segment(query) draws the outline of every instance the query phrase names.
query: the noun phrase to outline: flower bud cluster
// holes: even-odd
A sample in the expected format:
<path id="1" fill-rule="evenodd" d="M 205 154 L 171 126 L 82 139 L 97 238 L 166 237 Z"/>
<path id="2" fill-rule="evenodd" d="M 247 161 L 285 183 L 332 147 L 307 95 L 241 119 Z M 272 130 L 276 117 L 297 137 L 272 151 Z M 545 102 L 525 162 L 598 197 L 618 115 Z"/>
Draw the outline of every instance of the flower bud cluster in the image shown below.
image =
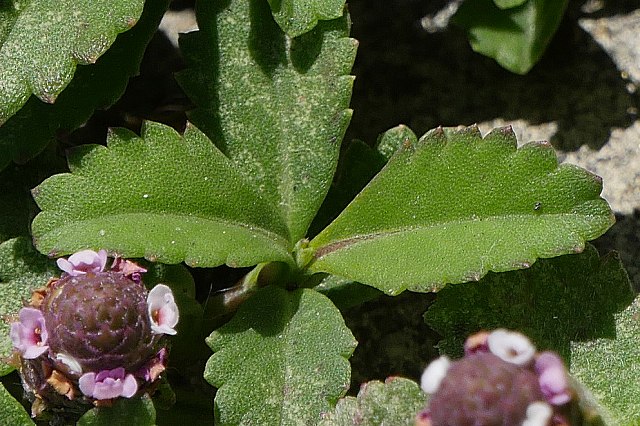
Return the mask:
<path id="1" fill-rule="evenodd" d="M 465 356 L 455 362 L 444 356 L 433 361 L 425 370 L 421 379 L 421 386 L 424 392 L 431 395 L 428 407 L 417 415 L 416 426 L 473 425 L 477 426 L 510 425 L 536 426 L 569 425 L 568 415 L 571 411 L 570 404 L 575 399 L 564 364 L 559 356 L 552 352 L 537 353 L 532 343 L 522 334 L 501 329 L 490 332 L 481 332 L 470 336 L 465 343 Z"/>
<path id="2" fill-rule="evenodd" d="M 148 292 L 141 280 L 146 270 L 130 261 L 116 257 L 108 268 L 106 251 L 83 250 L 65 259 L 58 259 L 57 264 L 63 272 L 60 278 L 50 280 L 46 286 L 34 291 L 30 303 L 18 312 L 18 321 L 11 324 L 10 335 L 18 358 L 23 385 L 27 395 L 32 401 L 32 415 L 37 416 L 47 409 L 58 410 L 81 411 L 92 405 L 109 405 L 115 398 L 129 398 L 152 391 L 161 373 L 166 369 L 168 352 L 166 335 L 175 335 L 179 314 L 172 291 L 168 286 L 160 283 Z"/>

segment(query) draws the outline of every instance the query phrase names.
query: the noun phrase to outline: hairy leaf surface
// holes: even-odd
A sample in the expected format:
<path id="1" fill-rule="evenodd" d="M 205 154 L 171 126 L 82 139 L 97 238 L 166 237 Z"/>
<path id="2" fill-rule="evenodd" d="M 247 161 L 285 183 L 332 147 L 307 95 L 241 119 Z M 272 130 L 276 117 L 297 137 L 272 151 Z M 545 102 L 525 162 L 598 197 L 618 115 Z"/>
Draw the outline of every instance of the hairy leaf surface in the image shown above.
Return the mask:
<path id="1" fill-rule="evenodd" d="M 212 333 L 206 341 L 215 353 L 208 361 L 205 371 L 205 378 L 218 389 L 215 400 L 216 421 L 222 425 L 252 425 L 275 424 L 284 425 L 317 424 L 322 414 L 328 412 L 349 386 L 350 367 L 347 359 L 354 350 L 356 343 L 338 311 L 328 298 L 313 290 L 300 289 L 290 293 L 280 288 L 265 287 L 244 303 L 230 322 Z"/>
<path id="2" fill-rule="evenodd" d="M 454 357 L 462 355 L 463 344 L 467 336 L 480 330 L 503 328 L 518 330 L 531 338 L 540 349 L 553 349 L 569 360 L 571 342 L 615 336 L 614 315 L 623 310 L 632 300 L 634 295 L 627 275 L 617 254 L 613 253 L 600 258 L 595 248 L 588 244 L 584 253 L 540 260 L 529 269 L 498 274 L 490 273 L 477 283 L 469 283 L 447 286 L 438 293 L 436 301 L 425 314 L 426 323 L 445 338 L 438 344 L 440 351 Z"/>
<path id="3" fill-rule="evenodd" d="M 8 318 L 10 322 L 0 320 L 0 376 L 7 374 L 15 369 L 3 362 L 11 353 L 13 346 L 9 335 L 10 323 L 24 305 L 23 301 L 30 299 L 32 291 L 47 284 L 49 279 L 60 274 L 60 271 L 54 263 L 45 256 L 38 253 L 32 245 L 30 239 L 25 237 L 19 237 L 0 243 L 0 296 L 0 317 Z"/>
<path id="4" fill-rule="evenodd" d="M 315 27 L 319 20 L 327 20 L 341 18 L 345 4 L 345 0 L 268 0 L 271 7 L 274 18 L 283 31 L 291 37 L 297 37 L 309 31 Z"/>
<path id="5" fill-rule="evenodd" d="M 72 131 L 86 121 L 96 109 L 111 106 L 123 93 L 130 78 L 138 72 L 140 63 L 147 44 L 154 33 L 168 4 L 168 0 L 147 1 L 139 21 L 132 30 L 120 34 L 108 51 L 93 64 L 78 68 L 66 89 L 58 96 L 53 104 L 43 102 L 32 96 L 19 111 L 0 127 L 0 152 L 4 152 L 0 159 L 0 170 L 12 160 L 18 163 L 23 163 L 43 149 L 48 143 L 52 141 L 57 133 Z"/>
<path id="6" fill-rule="evenodd" d="M 17 426 L 33 426 L 34 423 L 21 404 L 8 392 L 4 386 L 0 382 L 0 418 L 6 425 Z"/>
<path id="7" fill-rule="evenodd" d="M 595 397 L 606 409 L 610 415 L 607 424 L 640 424 L 640 387 L 637 382 L 640 375 L 640 347 L 638 343 L 640 339 L 640 297 L 636 297 L 635 301 L 622 312 L 615 315 L 615 333 L 596 340 L 585 342 L 574 342 L 571 346 L 571 374 L 593 393 Z"/>
<path id="8" fill-rule="evenodd" d="M 77 64 L 91 64 L 108 49 L 118 34 L 131 28 L 141 16 L 144 0 L 117 0 L 106 2 L 97 2 L 89 0 L 57 0 L 21 1 L 12 0 L 3 2 L 0 8 L 0 125 L 24 105 L 32 93 L 44 102 L 53 103 L 72 78 Z"/>
<path id="9" fill-rule="evenodd" d="M 479 279 L 489 271 L 498 272 L 529 267 L 537 258 L 551 257 L 582 250 L 585 242 L 604 233 L 614 220 L 608 204 L 599 196 L 602 186 L 599 178 L 573 165 L 558 165 L 554 150 L 549 143 L 530 143 L 517 150 L 515 136 L 510 128 L 495 130 L 483 139 L 476 127 L 458 131 L 437 129 L 429 132 L 415 144 L 407 143 L 391 159 L 384 168 L 352 202 L 337 219 L 310 242 L 309 247 L 317 251 L 309 269 L 315 272 L 326 272 L 376 287 L 393 295 L 405 290 L 428 291 L 440 289 L 446 283 L 458 283 Z"/>
<path id="10" fill-rule="evenodd" d="M 352 397 L 346 397 L 338 401 L 335 410 L 321 422 L 319 426 L 376 426 L 380 425 L 411 426 L 415 424 L 416 414 L 426 406 L 427 398 L 415 381 L 398 377 L 390 377 L 383 383 L 379 381 L 371 381 L 362 385 L 356 399 Z"/>
<path id="11" fill-rule="evenodd" d="M 320 22 L 313 31 L 294 39 L 284 34 L 273 20 L 268 4 L 262 0 L 230 2 L 204 2 L 197 8 L 200 31 L 186 35 L 180 40 L 190 68 L 179 75 L 179 81 L 198 108 L 191 113 L 190 119 L 211 138 L 230 159 L 237 164 L 241 173 L 257 187 L 264 198 L 278 208 L 289 230 L 292 243 L 303 237 L 328 190 L 335 170 L 341 141 L 351 116 L 348 108 L 353 80 L 349 74 L 355 57 L 356 41 L 349 38 L 349 22 L 346 16 L 336 20 Z"/>
<path id="12" fill-rule="evenodd" d="M 515 73 L 524 74 L 528 72 L 539 59 L 553 36 L 559 25 L 569 0 L 528 0 L 524 2 L 515 0 L 475 0 L 464 2 L 454 17 L 454 22 L 466 29 L 473 50 L 495 59 L 501 66 Z"/>
<path id="13" fill-rule="evenodd" d="M 225 263 L 231 266 L 247 266 L 270 260 L 289 261 L 288 233 L 279 215 L 238 172 L 225 156 L 198 130 L 189 125 L 183 137 L 167 126 L 149 122 L 144 126 L 142 138 L 125 129 L 115 129 L 109 135 L 107 148 L 96 145 L 84 145 L 70 154 L 69 163 L 72 173 L 52 176 L 34 190 L 34 196 L 42 211 L 34 220 L 32 227 L 36 246 L 41 251 L 55 256 L 90 247 L 95 249 L 106 248 L 110 253 L 130 257 L 145 257 L 150 260 L 168 263 L 186 262 L 193 266 L 215 266 Z"/>

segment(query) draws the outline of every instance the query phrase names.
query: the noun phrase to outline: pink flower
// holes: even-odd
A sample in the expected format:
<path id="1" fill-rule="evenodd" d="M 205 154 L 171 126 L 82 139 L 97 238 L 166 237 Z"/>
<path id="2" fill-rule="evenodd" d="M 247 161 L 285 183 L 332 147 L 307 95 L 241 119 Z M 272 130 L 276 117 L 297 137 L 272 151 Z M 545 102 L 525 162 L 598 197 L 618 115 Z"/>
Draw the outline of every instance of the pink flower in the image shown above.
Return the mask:
<path id="1" fill-rule="evenodd" d="M 173 328 L 177 325 L 179 318 L 178 308 L 174 300 L 174 297 L 170 288 L 163 284 L 158 284 L 150 291 L 147 298 L 148 312 L 151 322 L 152 331 L 157 334 L 165 334 L 174 335 L 178 332 Z"/>
<path id="2" fill-rule="evenodd" d="M 570 401 L 571 397 L 566 370 L 563 362 L 559 356 L 551 352 L 543 352 L 536 358 L 535 365 L 535 370 L 539 377 L 539 383 L 541 391 L 549 403 L 553 405 L 561 405 Z"/>
<path id="3" fill-rule="evenodd" d="M 107 258 L 107 254 L 105 250 L 101 250 L 97 252 L 90 250 L 85 250 L 74 253 L 68 259 L 61 258 L 57 260 L 58 267 L 69 275 L 74 276 L 84 275 L 88 273 L 97 273 L 103 271 L 106 265 Z"/>
<path id="4" fill-rule="evenodd" d="M 22 355 L 26 359 L 34 359 L 47 351 L 49 347 L 46 345 L 48 336 L 43 315 L 40 310 L 33 308 L 22 308 L 19 312 L 19 322 L 11 324 L 10 336 L 14 346 Z"/>
<path id="5" fill-rule="evenodd" d="M 116 398 L 121 396 L 126 398 L 130 398 L 135 395 L 138 389 L 138 385 L 136 380 L 132 374 L 125 375 L 125 369 L 121 367 L 111 370 L 103 370 L 96 374 L 92 372 L 83 374 L 80 378 L 78 383 L 80 389 L 86 396 L 101 400 Z"/>

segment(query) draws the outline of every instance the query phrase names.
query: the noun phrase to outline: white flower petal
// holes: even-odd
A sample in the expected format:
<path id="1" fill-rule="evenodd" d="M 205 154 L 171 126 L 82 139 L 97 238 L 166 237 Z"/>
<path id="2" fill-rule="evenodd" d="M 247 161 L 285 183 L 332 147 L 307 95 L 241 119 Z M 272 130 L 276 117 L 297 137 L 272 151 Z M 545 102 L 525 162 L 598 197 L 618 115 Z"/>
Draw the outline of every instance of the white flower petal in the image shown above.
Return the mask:
<path id="1" fill-rule="evenodd" d="M 72 372 L 78 374 L 82 374 L 82 368 L 78 361 L 73 357 L 67 354 L 63 353 L 58 353 L 54 358 L 66 366 Z"/>
<path id="2" fill-rule="evenodd" d="M 157 334 L 167 334 L 174 335 L 178 332 L 174 329 L 179 320 L 179 311 L 174 299 L 173 293 L 169 287 L 163 284 L 158 284 L 150 291 L 147 298 L 148 312 L 151 323 L 152 331 Z"/>
<path id="3" fill-rule="evenodd" d="M 507 362 L 519 365 L 524 365 L 531 361 L 535 355 L 536 349 L 527 337 L 520 333 L 510 331 L 503 329 L 497 329 L 488 336 L 487 342 L 490 352 Z"/>
<path id="4" fill-rule="evenodd" d="M 550 405 L 545 402 L 537 401 L 532 403 L 527 407 L 526 414 L 527 416 L 525 420 L 523 421 L 522 426 L 547 426 L 553 415 L 553 410 Z"/>
<path id="5" fill-rule="evenodd" d="M 445 356 L 441 356 L 441 357 L 431 362 L 424 371 L 421 377 L 421 387 L 424 392 L 431 395 L 437 391 L 443 379 L 444 379 L 451 364 L 449 358 Z"/>

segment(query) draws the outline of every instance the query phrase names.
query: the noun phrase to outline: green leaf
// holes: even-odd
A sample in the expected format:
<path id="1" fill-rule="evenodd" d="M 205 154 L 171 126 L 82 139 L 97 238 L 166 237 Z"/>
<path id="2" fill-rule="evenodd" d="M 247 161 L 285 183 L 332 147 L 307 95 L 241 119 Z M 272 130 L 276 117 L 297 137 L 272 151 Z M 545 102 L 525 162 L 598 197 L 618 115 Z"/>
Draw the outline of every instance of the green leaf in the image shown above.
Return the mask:
<path id="1" fill-rule="evenodd" d="M 274 18 L 283 31 L 291 37 L 297 37 L 309 31 L 315 27 L 319 20 L 328 20 L 338 18 L 342 16 L 345 5 L 345 0 L 268 0 L 271 7 Z"/>
<path id="2" fill-rule="evenodd" d="M 349 37 L 349 22 L 346 16 L 337 20 L 321 22 L 314 30 L 294 39 L 284 34 L 273 20 L 267 3 L 261 0 L 224 2 L 202 2 L 197 9 L 200 31 L 181 37 L 181 44 L 190 68 L 179 75 L 179 81 L 197 107 L 188 117 L 207 134 L 238 167 L 241 173 L 257 187 L 264 198 L 278 208 L 288 228 L 293 244 L 303 237 L 328 190 L 335 170 L 341 141 L 351 116 L 348 108 L 353 80 L 349 74 L 354 60 L 357 42 Z"/>
<path id="3" fill-rule="evenodd" d="M 313 288 L 328 297 L 339 310 L 344 311 L 352 307 L 360 305 L 363 303 L 377 298 L 383 294 L 375 288 L 332 275 L 327 275 L 320 283 Z"/>
<path id="4" fill-rule="evenodd" d="M 113 130 L 108 137 L 108 148 L 96 145 L 84 145 L 69 155 L 71 173 L 52 176 L 34 190 L 34 198 L 43 211 L 35 218 L 32 227 L 36 247 L 42 252 L 55 255 L 73 252 L 86 247 L 100 248 L 128 257 L 144 257 L 152 261 L 175 263 L 184 261 L 193 266 L 215 266 L 225 263 L 231 266 L 248 266 L 268 260 L 290 261 L 287 232 L 278 214 L 239 173 L 223 154 L 200 132 L 190 125 L 182 136 L 165 125 L 147 122 L 141 138 L 124 129 Z"/>
<path id="5" fill-rule="evenodd" d="M 155 409 L 151 400 L 148 396 L 138 398 L 128 399 L 122 398 L 118 399 L 109 407 L 99 407 L 91 409 L 80 418 L 77 423 L 78 426 L 106 426 L 121 425 L 144 426 L 151 426 L 155 425 L 156 417 Z"/>
<path id="6" fill-rule="evenodd" d="M 212 333 L 206 342 L 215 353 L 209 360 L 205 369 L 205 379 L 218 388 L 215 403 L 217 424 L 225 425 L 276 424 L 283 425 L 316 424 L 320 419 L 346 391 L 349 385 L 350 368 L 347 359 L 354 350 L 356 343 L 338 311 L 326 297 L 311 289 L 299 289 L 290 293 L 278 287 L 267 287 L 262 289 L 241 306 L 236 315 L 229 323 Z"/>
<path id="7" fill-rule="evenodd" d="M 168 4 L 168 0 L 147 1 L 139 21 L 133 29 L 119 35 L 109 50 L 94 64 L 78 68 L 68 86 L 58 97 L 53 104 L 43 102 L 32 96 L 19 111 L 0 127 L 0 152 L 4 152 L 0 159 L 0 170 L 13 159 L 16 163 L 23 163 L 39 152 L 54 139 L 57 133 L 72 131 L 86 121 L 96 109 L 109 107 L 123 94 L 130 77 L 136 75 L 147 44 L 154 33 Z"/>
<path id="8" fill-rule="evenodd" d="M 386 425 L 403 426 L 413 426 L 418 412 L 426 407 L 427 398 L 418 385 L 414 381 L 398 377 L 390 377 L 383 383 L 379 381 L 373 381 L 363 384 L 356 398 L 348 397 L 341 399 L 336 406 L 335 411 L 329 414 L 319 425 L 324 426 L 382 426 Z"/>
<path id="9" fill-rule="evenodd" d="M 143 10 L 144 0 L 119 0 L 107 2 L 61 0 L 44 0 L 24 2 L 14 0 L 1 4 L 0 14 L 0 125 L 19 110 L 32 93 L 45 102 L 53 103 L 72 78 L 77 64 L 91 64 L 107 50 L 119 33 L 126 31 L 135 25 Z"/>
<path id="10" fill-rule="evenodd" d="M 446 283 L 458 283 L 479 279 L 489 271 L 498 272 L 529 267 L 537 258 L 551 257 L 582 250 L 585 241 L 598 237 L 610 227 L 614 219 L 607 202 L 599 197 L 602 186 L 599 178 L 573 165 L 558 165 L 554 150 L 549 143 L 530 143 L 517 150 L 515 136 L 510 128 L 495 130 L 482 139 L 476 127 L 458 131 L 438 129 L 429 132 L 415 144 L 404 144 L 383 169 L 340 215 L 337 219 L 310 242 L 309 247 L 316 250 L 315 261 L 309 267 L 312 272 L 326 272 L 373 286 L 390 294 L 397 294 L 404 290 L 429 291 L 440 289 Z"/>
<path id="11" fill-rule="evenodd" d="M 55 276 L 59 276 L 60 272 L 53 261 L 38 253 L 32 245 L 30 239 L 25 237 L 18 237 L 0 244 L 0 296 L 0 317 L 13 318 L 24 305 L 23 301 L 30 299 L 32 291 L 47 284 L 48 280 Z M 6 375 L 15 368 L 3 362 L 11 353 L 13 346 L 9 334 L 10 326 L 7 321 L 0 321 L 0 376 Z"/>
<path id="12" fill-rule="evenodd" d="M 531 0 L 493 0 L 494 4 L 501 9 L 506 9 L 516 7 L 521 5 Z"/>
<path id="13" fill-rule="evenodd" d="M 479 282 L 447 286 L 437 294 L 436 301 L 425 314 L 426 323 L 445 338 L 438 345 L 441 351 L 454 357 L 462 355 L 463 343 L 467 336 L 478 331 L 505 328 L 518 330 L 531 338 L 539 349 L 552 349 L 560 353 L 566 359 L 573 358 L 570 349 L 572 342 L 604 337 L 611 338 L 615 336 L 614 314 L 621 311 L 632 301 L 634 296 L 629 279 L 617 254 L 613 253 L 600 258 L 595 248 L 589 244 L 583 253 L 540 260 L 529 269 L 498 274 L 490 273 Z"/>
<path id="14" fill-rule="evenodd" d="M 610 418 L 608 424 L 640 425 L 640 387 L 637 382 L 640 375 L 640 347 L 639 343 L 640 339 L 640 297 L 636 297 L 635 301 L 625 310 L 615 315 L 615 333 L 596 340 L 585 342 L 573 342 L 571 346 L 571 374 L 590 390 L 597 399 L 609 412 Z"/>
<path id="15" fill-rule="evenodd" d="M 539 59 L 552 38 L 560 23 L 569 0 L 529 0 L 516 7 L 502 9 L 495 4 L 514 5 L 519 1 L 475 0 L 463 2 L 454 17 L 454 22 L 466 29 L 473 50 L 496 60 L 501 66 L 514 73 L 525 74 L 532 68 Z"/>
<path id="16" fill-rule="evenodd" d="M 0 383 L 0 419 L 2 419 L 3 424 L 14 426 L 33 426 L 34 423 L 21 404 L 8 392 L 4 386 Z"/>

